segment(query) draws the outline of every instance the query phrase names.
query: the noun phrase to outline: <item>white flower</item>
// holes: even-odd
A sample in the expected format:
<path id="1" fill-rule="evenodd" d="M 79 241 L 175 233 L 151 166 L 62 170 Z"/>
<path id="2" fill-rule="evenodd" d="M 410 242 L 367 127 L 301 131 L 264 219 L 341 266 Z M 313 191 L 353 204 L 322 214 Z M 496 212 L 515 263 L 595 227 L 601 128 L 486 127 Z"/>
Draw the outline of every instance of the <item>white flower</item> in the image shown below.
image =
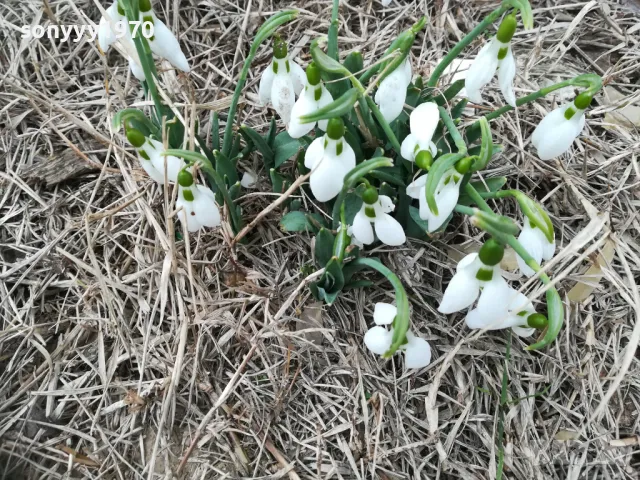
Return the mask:
<path id="1" fill-rule="evenodd" d="M 356 159 L 354 151 L 344 138 L 344 123 L 340 118 L 330 119 L 327 129 L 327 133 L 323 136 L 315 139 L 308 148 L 305 154 L 305 166 L 312 171 L 310 181 L 311 190 L 317 200 L 323 202 L 330 200 L 338 195 L 343 186 L 346 174 L 356 166 Z"/>
<path id="2" fill-rule="evenodd" d="M 145 22 L 151 22 L 154 27 L 154 33 L 148 40 L 151 49 L 154 54 L 165 59 L 175 67 L 187 73 L 191 70 L 186 57 L 180 47 L 179 42 L 169 28 L 158 18 L 151 8 L 148 12 L 140 12 L 141 29 Z"/>
<path id="3" fill-rule="evenodd" d="M 259 97 L 261 104 L 266 105 L 271 104 L 281 118 L 284 124 L 288 127 L 291 117 L 292 111 L 295 101 L 295 96 L 300 94 L 306 82 L 306 77 L 302 67 L 289 59 L 287 52 L 287 47 L 284 41 L 278 37 L 274 40 L 273 55 L 272 61 L 262 75 L 259 87 Z"/>
<path id="4" fill-rule="evenodd" d="M 569 150 L 575 139 L 579 136 L 583 129 L 585 124 L 585 120 L 584 109 L 579 108 L 572 102 L 561 106 L 552 111 L 542 120 L 533 133 L 531 138 L 532 144 L 536 147 L 538 156 L 542 160 L 548 160 L 561 155 Z"/>
<path id="5" fill-rule="evenodd" d="M 543 260 L 550 260 L 553 256 L 555 252 L 555 241 L 549 242 L 542 230 L 530 224 L 529 218 L 525 216 L 524 222 L 524 226 L 518 238 L 518 240 L 535 261 L 540 265 Z M 534 275 L 535 272 L 531 269 L 519 255 L 517 255 L 517 262 L 522 273 L 528 277 Z"/>
<path id="6" fill-rule="evenodd" d="M 246 188 L 250 188 L 254 186 L 255 185 L 257 180 L 257 176 L 254 172 L 250 171 L 245 171 L 240 182 L 242 187 Z"/>
<path id="7" fill-rule="evenodd" d="M 473 102 L 478 104 L 483 102 L 480 90 L 491 81 L 497 69 L 499 68 L 498 75 L 499 85 L 506 102 L 512 107 L 516 108 L 516 98 L 513 89 L 513 83 L 516 73 L 516 62 L 509 42 L 505 43 L 499 41 L 495 35 L 480 51 L 466 74 L 465 87 L 468 98 Z"/>
<path id="8" fill-rule="evenodd" d="M 395 207 L 390 197 L 382 195 L 372 204 L 364 202 L 360 210 L 356 215 L 354 219 L 351 231 L 354 237 L 360 242 L 367 245 L 373 243 L 374 239 L 373 222 L 375 226 L 375 232 L 379 240 L 383 243 L 390 246 L 398 246 L 403 244 L 406 240 L 405 232 L 399 222 L 387 213 L 393 211 Z"/>
<path id="9" fill-rule="evenodd" d="M 501 292 L 500 286 L 505 283 L 500 267 L 496 264 L 492 266 L 482 263 L 479 253 L 471 253 L 463 258 L 458 264 L 456 272 L 444 293 L 443 298 L 438 309 L 441 313 L 448 314 L 459 311 L 472 305 L 478 297 L 481 287 L 485 287 L 481 295 L 487 297 L 487 301 L 504 302 L 504 298 L 492 294 L 492 292 Z"/>
<path id="10" fill-rule="evenodd" d="M 365 346 L 373 353 L 379 355 L 385 354 L 391 346 L 393 335 L 393 328 L 387 330 L 386 326 L 391 325 L 397 314 L 397 307 L 390 304 L 382 303 L 376 303 L 374 311 L 374 320 L 375 326 L 368 330 L 364 337 Z M 406 368 L 422 368 L 429 365 L 431 357 L 431 351 L 429 343 L 425 340 L 416 336 L 409 330 L 406 335 L 407 343 L 399 349 L 405 353 L 405 364 Z"/>
<path id="11" fill-rule="evenodd" d="M 180 171 L 185 165 L 183 160 L 174 156 L 167 156 L 163 155 L 165 150 L 162 142 L 150 138 L 146 138 L 138 131 L 134 129 L 127 129 L 127 139 L 136 147 L 140 164 L 150 177 L 161 185 L 165 183 L 165 162 L 166 164 L 166 180 L 170 183 L 176 183 Z"/>
<path id="12" fill-rule="evenodd" d="M 414 162 L 418 152 L 422 150 L 429 151 L 434 158 L 437 153 L 437 148 L 432 139 L 440 118 L 437 104 L 431 102 L 427 102 L 420 105 L 414 109 L 410 116 L 410 134 L 402 141 L 401 150 L 402 157 L 409 161 Z"/>
<path id="13" fill-rule="evenodd" d="M 291 119 L 287 127 L 287 131 L 292 138 L 299 138 L 311 132 L 317 123 L 321 130 L 326 131 L 328 120 L 321 120 L 318 122 L 302 123 L 300 117 L 314 113 L 321 108 L 331 103 L 334 100 L 320 78 L 320 71 L 314 63 L 307 66 L 306 79 L 306 84 L 300 96 L 293 107 L 291 114 Z"/>
<path id="14" fill-rule="evenodd" d="M 420 218 L 428 222 L 427 227 L 429 232 L 434 232 L 442 226 L 453 211 L 458 201 L 460 186 L 463 175 L 458 172 L 454 168 L 447 172 L 440 181 L 435 194 L 435 201 L 438 208 L 438 215 L 434 214 L 429 207 L 426 198 L 426 186 L 428 174 L 423 175 L 418 178 L 407 186 L 406 191 L 407 195 L 415 199 L 419 199 L 419 212 Z"/>
<path id="15" fill-rule="evenodd" d="M 405 104 L 407 89 L 411 82 L 412 74 L 410 58 L 408 56 L 396 69 L 383 79 L 379 86 L 375 96 L 375 101 L 378 105 L 383 116 L 389 124 L 401 114 Z"/>
<path id="16" fill-rule="evenodd" d="M 110 21 L 114 25 L 122 21 L 126 21 L 126 17 L 118 12 L 118 5 L 116 0 L 111 6 L 105 10 L 109 18 L 108 20 L 107 16 L 102 16 L 99 23 L 98 32 L 98 43 L 102 51 L 106 53 L 112 44 L 118 40 L 115 33 L 111 27 Z"/>
<path id="17" fill-rule="evenodd" d="M 519 336 L 531 336 L 536 329 L 528 326 L 527 321 L 528 317 L 536 312 L 531 302 L 525 295 L 510 287 L 504 281 L 491 283 L 485 287 L 477 306 L 467 314 L 466 321 L 468 327 L 472 329 L 481 329 L 494 330 L 510 328 Z"/>
<path id="18" fill-rule="evenodd" d="M 193 178 L 187 171 L 182 171 L 179 186 L 178 197 L 176 201 L 176 207 L 179 211 L 178 216 L 182 223 L 186 222 L 187 231 L 194 232 L 204 227 L 216 227 L 220 225 L 221 219 L 218 205 L 215 200 L 215 196 L 211 190 L 205 186 L 201 185 L 194 185 Z M 186 185 L 182 177 L 186 172 L 190 178 L 191 185 Z"/>

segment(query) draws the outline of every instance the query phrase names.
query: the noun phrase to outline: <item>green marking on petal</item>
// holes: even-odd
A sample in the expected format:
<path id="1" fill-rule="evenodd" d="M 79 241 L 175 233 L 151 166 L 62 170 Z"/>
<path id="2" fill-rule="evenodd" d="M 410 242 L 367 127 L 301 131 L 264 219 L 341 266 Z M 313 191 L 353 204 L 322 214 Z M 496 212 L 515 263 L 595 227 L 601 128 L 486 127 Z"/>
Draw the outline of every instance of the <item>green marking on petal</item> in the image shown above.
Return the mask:
<path id="1" fill-rule="evenodd" d="M 278 73 L 278 69 L 279 67 L 278 62 L 274 61 L 272 64 L 272 69 L 275 75 L 276 74 Z"/>
<path id="2" fill-rule="evenodd" d="M 505 57 L 506 58 L 508 51 L 508 47 L 504 47 L 499 50 L 497 58 L 502 61 Z"/>
<path id="3" fill-rule="evenodd" d="M 340 156 L 343 151 L 343 142 L 341 141 L 339 141 L 336 146 L 336 155 Z"/>
<path id="4" fill-rule="evenodd" d="M 289 73 L 290 73 L 290 65 L 289 60 L 286 60 L 285 62 L 286 72 Z"/>
<path id="5" fill-rule="evenodd" d="M 565 111 L 564 116 L 566 120 L 570 120 L 576 113 L 576 111 L 574 108 L 570 107 Z"/>
<path id="6" fill-rule="evenodd" d="M 476 279 L 482 281 L 491 281 L 493 277 L 493 269 L 490 269 L 480 268 L 476 274 Z"/>
<path id="7" fill-rule="evenodd" d="M 192 191 L 190 190 L 183 190 L 183 196 L 184 200 L 190 202 L 194 201 L 194 196 Z"/>
<path id="8" fill-rule="evenodd" d="M 365 209 L 365 215 L 370 218 L 374 218 L 376 217 L 375 210 L 372 206 L 366 206 Z"/>
<path id="9" fill-rule="evenodd" d="M 140 157 L 141 157 L 146 160 L 150 160 L 150 158 L 146 152 L 144 150 L 140 149 L 138 152 Z"/>
<path id="10" fill-rule="evenodd" d="M 319 101 L 322 95 L 322 89 L 323 88 L 319 87 L 315 89 L 314 95 L 315 101 Z"/>

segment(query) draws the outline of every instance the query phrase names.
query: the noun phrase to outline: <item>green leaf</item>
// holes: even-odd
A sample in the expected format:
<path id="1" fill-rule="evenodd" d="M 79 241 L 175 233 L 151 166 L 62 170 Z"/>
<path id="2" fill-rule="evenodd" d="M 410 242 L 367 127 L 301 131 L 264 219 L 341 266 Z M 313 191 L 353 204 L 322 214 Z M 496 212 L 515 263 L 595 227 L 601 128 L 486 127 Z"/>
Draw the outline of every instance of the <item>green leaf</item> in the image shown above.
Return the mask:
<path id="1" fill-rule="evenodd" d="M 435 193 L 440 181 L 449 170 L 453 168 L 458 161 L 466 155 L 458 153 L 457 154 L 449 153 L 450 154 L 445 154 L 436 159 L 431 168 L 428 175 L 425 191 L 427 202 L 432 213 L 438 215 L 438 210 L 435 198 Z"/>
<path id="2" fill-rule="evenodd" d="M 277 133 L 277 126 L 276 117 L 272 116 L 268 132 L 266 138 L 267 143 L 272 150 L 276 150 L 274 148 L 274 144 Z"/>
<path id="3" fill-rule="evenodd" d="M 314 252 L 316 261 L 321 267 L 325 267 L 332 257 L 333 255 L 333 247 L 335 239 L 334 235 L 328 230 L 322 227 L 315 238 L 315 245 Z"/>
<path id="4" fill-rule="evenodd" d="M 280 222 L 281 229 L 286 232 L 316 232 L 318 229 L 314 223 L 323 225 L 323 218 L 316 214 L 311 214 L 300 211 L 292 211 L 283 216 Z"/>
<path id="5" fill-rule="evenodd" d="M 320 299 L 325 301 L 329 305 L 333 304 L 344 287 L 345 281 L 342 270 L 342 266 L 337 257 L 332 257 L 327 264 L 325 268 L 325 272 L 319 281 L 315 283 Z"/>
<path id="6" fill-rule="evenodd" d="M 270 178 L 272 182 L 272 189 L 273 193 L 283 194 L 291 185 L 291 181 L 287 178 L 278 172 L 273 168 L 269 171 L 270 175 Z"/>
<path id="7" fill-rule="evenodd" d="M 465 80 L 461 79 L 454 82 L 441 94 L 436 96 L 428 101 L 434 101 L 439 106 L 443 106 L 448 103 L 458 95 L 460 91 L 464 88 L 465 84 Z"/>
<path id="8" fill-rule="evenodd" d="M 490 193 L 495 192 L 499 190 L 505 185 L 507 181 L 507 177 L 494 177 L 483 180 L 485 181 L 480 181 L 470 182 L 474 189 L 480 193 Z M 459 205 L 471 206 L 475 203 L 470 196 L 465 193 L 461 193 L 458 202 Z"/>
<path id="9" fill-rule="evenodd" d="M 363 201 L 361 197 L 354 193 L 349 193 L 344 200 L 345 212 L 346 223 L 350 225 L 352 224 L 356 214 L 360 211 Z"/>
<path id="10" fill-rule="evenodd" d="M 363 57 L 360 51 L 354 51 L 348 54 L 343 63 L 344 67 L 350 72 L 355 75 L 359 74 L 363 69 Z"/>
<path id="11" fill-rule="evenodd" d="M 550 288 L 546 293 L 548 325 L 545 335 L 541 341 L 527 347 L 527 350 L 538 350 L 552 343 L 557 337 L 562 327 L 564 320 L 564 306 L 561 298 L 555 288 Z"/>
<path id="12" fill-rule="evenodd" d="M 251 142 L 262 155 L 266 167 L 270 168 L 274 166 L 274 152 L 269 146 L 266 140 L 256 131 L 250 127 L 243 125 L 240 128 L 240 132 L 247 142 L 247 143 Z"/>
<path id="13" fill-rule="evenodd" d="M 428 222 L 425 220 L 421 219 L 421 218 L 419 214 L 419 209 L 413 206 L 409 206 L 409 210 L 411 218 L 424 232 L 428 233 Z"/>
<path id="14" fill-rule="evenodd" d="M 144 125 L 149 132 L 159 137 L 160 133 L 159 128 L 148 119 L 144 113 L 140 110 L 132 108 L 127 108 L 118 111 L 114 117 L 112 123 L 113 128 L 117 132 L 126 121 L 131 120 L 135 120 Z"/>
<path id="15" fill-rule="evenodd" d="M 257 32 L 252 45 L 259 45 L 266 39 L 273 35 L 279 26 L 297 17 L 299 13 L 297 10 L 286 10 L 275 14 L 264 23 Z"/>
<path id="16" fill-rule="evenodd" d="M 479 122 L 481 133 L 481 148 L 476 160 L 472 166 L 472 171 L 476 171 L 483 170 L 489 163 L 493 155 L 493 149 L 492 136 L 488 120 L 484 117 L 480 117 Z"/>
<path id="17" fill-rule="evenodd" d="M 273 143 L 274 159 L 274 165 L 276 169 L 285 162 L 297 154 L 300 149 L 304 147 L 304 143 L 299 139 L 291 138 L 288 132 L 284 131 L 277 135 Z"/>
<path id="18" fill-rule="evenodd" d="M 212 116 L 211 125 L 211 144 L 213 150 L 220 150 L 219 116 L 217 111 L 214 111 Z"/>
<path id="19" fill-rule="evenodd" d="M 358 99 L 359 93 L 354 87 L 340 97 L 329 104 L 308 115 L 304 115 L 299 118 L 302 123 L 312 123 L 321 120 L 327 120 L 333 118 L 340 117 L 347 114 L 354 106 Z"/>
<path id="20" fill-rule="evenodd" d="M 462 114 L 468 103 L 468 98 L 467 100 L 466 98 L 461 100 L 452 108 L 451 115 L 453 119 L 459 119 L 462 115 Z"/>
<path id="21" fill-rule="evenodd" d="M 220 151 L 214 151 L 213 153 L 216 160 L 215 170 L 224 178 L 225 177 L 229 179 L 229 185 L 235 184 L 238 180 L 238 177 L 236 169 L 232 162 Z"/>

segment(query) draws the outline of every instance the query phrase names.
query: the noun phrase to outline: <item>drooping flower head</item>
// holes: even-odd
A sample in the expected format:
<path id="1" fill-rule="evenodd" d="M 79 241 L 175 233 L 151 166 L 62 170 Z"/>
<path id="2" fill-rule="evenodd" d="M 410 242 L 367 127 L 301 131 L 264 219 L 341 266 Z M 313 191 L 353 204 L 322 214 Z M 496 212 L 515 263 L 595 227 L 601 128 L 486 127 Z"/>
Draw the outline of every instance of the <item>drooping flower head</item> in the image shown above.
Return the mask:
<path id="1" fill-rule="evenodd" d="M 343 186 L 346 174 L 356 166 L 356 159 L 354 151 L 344 138 L 345 129 L 344 122 L 339 118 L 335 118 L 328 121 L 326 134 L 314 140 L 308 148 L 305 154 L 305 166 L 312 171 L 310 179 L 310 184 L 313 195 L 319 201 L 325 202 L 337 196 Z"/>
<path id="2" fill-rule="evenodd" d="M 282 120 L 285 125 L 289 124 L 295 101 L 295 96 L 300 94 L 306 82 L 304 70 L 296 63 L 289 59 L 287 46 L 285 41 L 277 35 L 274 39 L 273 53 L 273 57 L 272 61 L 262 75 L 259 87 L 259 97 L 261 102 L 264 106 L 271 104 Z"/>
<path id="3" fill-rule="evenodd" d="M 383 79 L 379 86 L 375 96 L 375 101 L 378 105 L 383 116 L 389 124 L 398 117 L 402 112 L 406 99 L 407 89 L 411 82 L 412 76 L 411 62 L 408 56 L 397 68 Z"/>
<path id="4" fill-rule="evenodd" d="M 393 337 L 393 329 L 392 325 L 397 314 L 397 308 L 393 305 L 381 302 L 375 304 L 374 315 L 374 322 L 376 325 L 368 330 L 364 337 L 365 346 L 373 353 L 377 355 L 383 355 L 388 351 L 391 346 Z M 406 335 L 407 342 L 399 349 L 405 353 L 405 364 L 406 368 L 422 368 L 429 365 L 431 358 L 431 349 L 429 343 L 425 340 L 416 336 L 409 330 Z M 388 325 L 392 328 L 387 329 Z"/>
<path id="5" fill-rule="evenodd" d="M 287 128 L 289 135 L 293 138 L 299 138 L 311 132 L 317 123 L 318 127 L 322 130 L 326 132 L 328 120 L 321 120 L 317 122 L 302 123 L 300 117 L 314 113 L 323 107 L 331 103 L 334 100 L 322 81 L 320 75 L 320 70 L 313 62 L 307 67 L 306 74 L 306 84 L 300 96 L 293 107 L 291 114 L 291 120 Z"/>
<path id="6" fill-rule="evenodd" d="M 424 150 L 430 152 L 434 159 L 437 154 L 437 148 L 432 139 L 439 122 L 440 118 L 437 104 L 432 102 L 425 102 L 416 107 L 410 115 L 410 134 L 402 141 L 401 150 L 402 157 L 409 161 L 414 162 L 419 151 Z"/>
<path id="7" fill-rule="evenodd" d="M 548 261 L 552 258 L 555 252 L 555 241 L 550 241 L 542 230 L 531 223 L 528 217 L 524 216 L 524 226 L 518 238 L 518 240 L 529 254 L 535 260 L 537 264 L 541 264 L 543 259 Z M 522 273 L 527 276 L 531 276 L 535 273 L 533 269 L 527 265 L 523 259 L 517 254 L 517 263 Z"/>
<path id="8" fill-rule="evenodd" d="M 128 125 L 125 127 L 127 139 L 136 149 L 140 163 L 147 174 L 155 181 L 162 185 L 165 183 L 165 163 L 166 165 L 166 180 L 170 183 L 176 183 L 180 171 L 185 165 L 183 160 L 177 157 L 164 155 L 165 150 L 162 142 L 144 136 L 139 130 Z"/>
<path id="9" fill-rule="evenodd" d="M 209 227 L 213 228 L 219 226 L 221 222 L 220 212 L 213 193 L 210 189 L 202 185 L 195 185 L 193 176 L 189 171 L 182 169 L 178 176 L 178 181 L 179 189 L 176 204 L 178 211 L 178 217 L 182 223 L 186 225 L 188 231 L 194 232 L 204 227 Z"/>
<path id="10" fill-rule="evenodd" d="M 385 244 L 391 246 L 398 246 L 403 244 L 406 240 L 405 232 L 399 222 L 389 214 L 395 207 L 390 197 L 383 195 L 379 196 L 375 187 L 367 187 L 363 194 L 363 204 L 360 210 L 354 218 L 353 224 L 350 231 L 359 243 L 368 245 L 374 242 L 374 229 L 371 224 L 373 223 L 375 227 L 375 233 L 380 241 Z"/>
<path id="11" fill-rule="evenodd" d="M 561 106 L 549 113 L 540 123 L 534 131 L 531 138 L 532 144 L 536 147 L 538 156 L 542 160 L 549 160 L 559 156 L 568 151 L 575 139 L 579 136 L 583 129 L 586 121 L 584 111 L 590 104 L 592 100 L 592 96 L 586 93 L 582 93 L 576 97 L 574 101 Z"/>
<path id="12" fill-rule="evenodd" d="M 480 51 L 466 74 L 465 87 L 468 98 L 475 103 L 482 103 L 481 89 L 490 82 L 498 69 L 499 84 L 505 101 L 512 107 L 516 108 L 516 99 L 512 84 L 516 74 L 516 64 L 510 43 L 517 26 L 515 15 L 511 14 L 504 18 L 496 34 Z"/>

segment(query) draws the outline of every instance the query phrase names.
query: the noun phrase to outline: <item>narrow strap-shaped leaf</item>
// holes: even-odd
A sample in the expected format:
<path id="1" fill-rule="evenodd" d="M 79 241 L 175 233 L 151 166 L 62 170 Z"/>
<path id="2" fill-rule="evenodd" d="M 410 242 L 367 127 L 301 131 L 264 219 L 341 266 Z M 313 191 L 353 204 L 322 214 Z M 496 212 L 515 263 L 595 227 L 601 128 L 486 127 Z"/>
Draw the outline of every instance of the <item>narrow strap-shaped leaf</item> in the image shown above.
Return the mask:
<path id="1" fill-rule="evenodd" d="M 273 167 L 274 163 L 274 153 L 263 136 L 247 125 L 242 125 L 240 128 L 240 132 L 247 142 L 251 142 L 262 155 L 264 159 L 265 165 L 269 168 Z"/>
<path id="2" fill-rule="evenodd" d="M 354 87 L 340 97 L 329 104 L 319 109 L 315 112 L 311 114 L 301 116 L 300 119 L 302 123 L 312 123 L 317 121 L 340 117 L 347 114 L 353 107 L 359 97 L 359 93 Z"/>

